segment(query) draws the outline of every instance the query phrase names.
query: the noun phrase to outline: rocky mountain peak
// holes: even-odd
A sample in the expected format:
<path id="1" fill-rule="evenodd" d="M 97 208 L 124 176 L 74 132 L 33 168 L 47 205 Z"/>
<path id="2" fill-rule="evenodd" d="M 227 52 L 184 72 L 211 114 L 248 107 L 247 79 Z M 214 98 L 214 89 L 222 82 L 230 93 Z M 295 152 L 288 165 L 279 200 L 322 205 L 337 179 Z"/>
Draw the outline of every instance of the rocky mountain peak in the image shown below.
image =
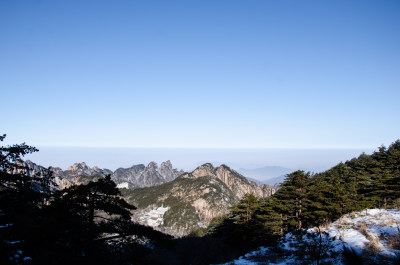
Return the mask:
<path id="1" fill-rule="evenodd" d="M 29 160 L 25 160 L 25 164 L 29 166 L 33 165 L 37 165 L 36 164 Z"/>
<path id="2" fill-rule="evenodd" d="M 146 168 L 148 169 L 157 170 L 158 168 L 158 164 L 155 162 L 153 161 L 149 163 Z"/>
<path id="3" fill-rule="evenodd" d="M 146 166 L 142 164 L 133 166 L 129 168 L 120 168 L 115 171 L 112 175 L 112 179 L 118 184 L 128 185 L 129 188 L 146 187 L 157 185 L 173 180 L 179 176 L 183 172 L 172 168 L 172 164 L 169 160 L 165 162 L 162 162 L 160 168 L 157 163 L 153 161 Z"/>
<path id="4" fill-rule="evenodd" d="M 214 176 L 215 174 L 215 169 L 211 163 L 207 163 L 198 167 L 192 172 L 192 176 L 196 178 L 208 176 Z"/>
<path id="5" fill-rule="evenodd" d="M 72 171 L 78 170 L 81 170 L 90 169 L 85 162 L 80 162 L 82 163 L 75 163 L 71 166 L 66 169 Z"/>
<path id="6" fill-rule="evenodd" d="M 271 186 L 267 185 L 261 185 L 261 186 L 257 183 L 249 180 L 234 170 L 227 166 L 223 164 L 218 167 L 219 168 L 214 168 L 212 164 L 206 163 L 196 168 L 192 173 L 188 173 L 182 176 L 184 178 L 196 178 L 209 177 L 216 178 L 222 181 L 234 194 L 237 199 L 241 199 L 246 193 L 252 193 L 258 197 L 262 198 L 270 196 L 276 192 Z"/>
<path id="7" fill-rule="evenodd" d="M 165 168 L 172 169 L 172 164 L 170 160 L 166 160 L 168 161 L 162 162 L 160 167 L 161 169 Z"/>

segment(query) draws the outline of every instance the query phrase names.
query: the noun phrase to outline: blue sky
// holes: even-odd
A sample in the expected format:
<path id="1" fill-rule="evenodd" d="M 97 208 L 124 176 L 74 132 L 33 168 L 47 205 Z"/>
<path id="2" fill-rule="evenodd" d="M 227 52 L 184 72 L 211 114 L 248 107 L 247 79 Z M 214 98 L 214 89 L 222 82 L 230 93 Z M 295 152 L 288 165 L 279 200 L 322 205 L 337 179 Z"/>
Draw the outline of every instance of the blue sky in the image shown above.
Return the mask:
<path id="1" fill-rule="evenodd" d="M 8 134 L 8 141 L 12 143 L 24 141 L 35 146 L 177 148 L 310 148 L 373 149 L 383 144 L 388 145 L 400 137 L 400 1 L 142 1 L 10 1 L 0 1 L 0 53 L 1 131 Z"/>

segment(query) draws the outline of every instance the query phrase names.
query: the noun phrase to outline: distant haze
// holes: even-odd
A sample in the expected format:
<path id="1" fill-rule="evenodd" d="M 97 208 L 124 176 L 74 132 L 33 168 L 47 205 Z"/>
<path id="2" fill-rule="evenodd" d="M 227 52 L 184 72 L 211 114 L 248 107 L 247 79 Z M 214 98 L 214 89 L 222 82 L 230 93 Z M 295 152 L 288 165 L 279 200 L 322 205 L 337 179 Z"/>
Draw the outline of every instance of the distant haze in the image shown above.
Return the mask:
<path id="1" fill-rule="evenodd" d="M 120 167 L 129 167 L 136 164 L 146 164 L 152 161 L 160 163 L 169 159 L 175 168 L 182 169 L 186 171 L 190 171 L 203 163 L 210 162 L 216 166 L 220 164 L 225 164 L 236 170 L 243 169 L 249 170 L 269 166 L 277 166 L 295 170 L 299 169 L 317 172 L 325 170 L 337 164 L 358 156 L 363 152 L 368 154 L 373 152 L 373 150 L 349 149 L 201 149 L 137 148 L 95 148 L 39 147 L 40 151 L 31 155 L 24 157 L 36 163 L 47 167 L 52 166 L 60 167 L 64 169 L 76 162 L 85 162 L 91 167 L 96 166 L 103 168 L 114 170 Z M 262 180 L 261 176 L 257 179 Z"/>

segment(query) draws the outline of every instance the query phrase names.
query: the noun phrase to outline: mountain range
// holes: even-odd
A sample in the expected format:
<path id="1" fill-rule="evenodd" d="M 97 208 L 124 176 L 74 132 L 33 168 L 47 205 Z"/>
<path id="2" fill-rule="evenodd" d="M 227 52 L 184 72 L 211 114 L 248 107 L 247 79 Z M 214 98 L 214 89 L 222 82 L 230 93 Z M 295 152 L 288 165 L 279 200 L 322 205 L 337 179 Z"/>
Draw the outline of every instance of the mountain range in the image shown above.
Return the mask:
<path id="1" fill-rule="evenodd" d="M 112 180 L 117 184 L 119 188 L 128 188 L 130 189 L 158 185 L 173 180 L 184 172 L 173 168 L 171 163 L 169 160 L 165 162 L 161 162 L 160 168 L 156 162 L 151 162 L 146 166 L 142 164 L 134 165 L 129 168 L 119 168 L 113 172 L 108 169 L 102 169 L 96 166 L 92 168 L 88 166 L 85 162 L 75 164 L 69 167 L 64 171 L 58 167 L 51 167 L 49 168 L 53 173 L 56 183 L 59 187 L 61 189 L 69 187 L 75 184 L 85 184 L 97 177 L 103 177 L 107 175 L 111 175 Z M 36 164 L 29 160 L 25 160 L 25 165 L 28 169 L 28 175 L 34 175 L 43 171 L 45 168 Z"/>
<path id="2" fill-rule="evenodd" d="M 129 168 L 119 168 L 113 172 L 110 170 L 97 167 L 90 168 L 86 163 L 76 163 L 65 170 L 55 167 L 50 168 L 60 189 L 68 188 L 73 185 L 86 184 L 90 181 L 94 181 L 107 175 L 111 175 L 112 180 L 117 184 L 126 200 L 138 208 L 133 214 L 133 218 L 138 222 L 174 236 L 183 236 L 197 230 L 206 229 L 214 218 L 223 216 L 229 212 L 229 208 L 237 203 L 246 193 L 251 193 L 260 198 L 268 197 L 275 193 L 275 189 L 265 184 L 259 184 L 246 178 L 239 173 L 225 165 L 214 167 L 209 163 L 200 166 L 190 173 L 174 169 L 170 161 L 165 161 L 159 167 L 156 162 L 151 162 L 146 166 L 142 164 L 136 165 Z M 40 174 L 45 168 L 27 160 L 24 165 L 28 168 L 28 175 Z"/>

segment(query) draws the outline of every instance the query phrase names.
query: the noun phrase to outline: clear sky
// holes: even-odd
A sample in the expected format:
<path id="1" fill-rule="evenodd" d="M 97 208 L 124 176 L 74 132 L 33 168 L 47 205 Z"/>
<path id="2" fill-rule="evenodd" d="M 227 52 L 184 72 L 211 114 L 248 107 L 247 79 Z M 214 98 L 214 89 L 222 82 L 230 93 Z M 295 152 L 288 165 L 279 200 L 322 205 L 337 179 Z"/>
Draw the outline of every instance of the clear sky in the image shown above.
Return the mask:
<path id="1" fill-rule="evenodd" d="M 266 1 L 98 1 L 30 1 L 2 0 L 0 4 L 0 86 L 1 108 L 0 129 L 11 143 L 23 142 L 40 147 L 72 146 L 77 147 L 205 148 L 343 148 L 373 149 L 383 144 L 388 145 L 400 137 L 400 1 Z"/>

